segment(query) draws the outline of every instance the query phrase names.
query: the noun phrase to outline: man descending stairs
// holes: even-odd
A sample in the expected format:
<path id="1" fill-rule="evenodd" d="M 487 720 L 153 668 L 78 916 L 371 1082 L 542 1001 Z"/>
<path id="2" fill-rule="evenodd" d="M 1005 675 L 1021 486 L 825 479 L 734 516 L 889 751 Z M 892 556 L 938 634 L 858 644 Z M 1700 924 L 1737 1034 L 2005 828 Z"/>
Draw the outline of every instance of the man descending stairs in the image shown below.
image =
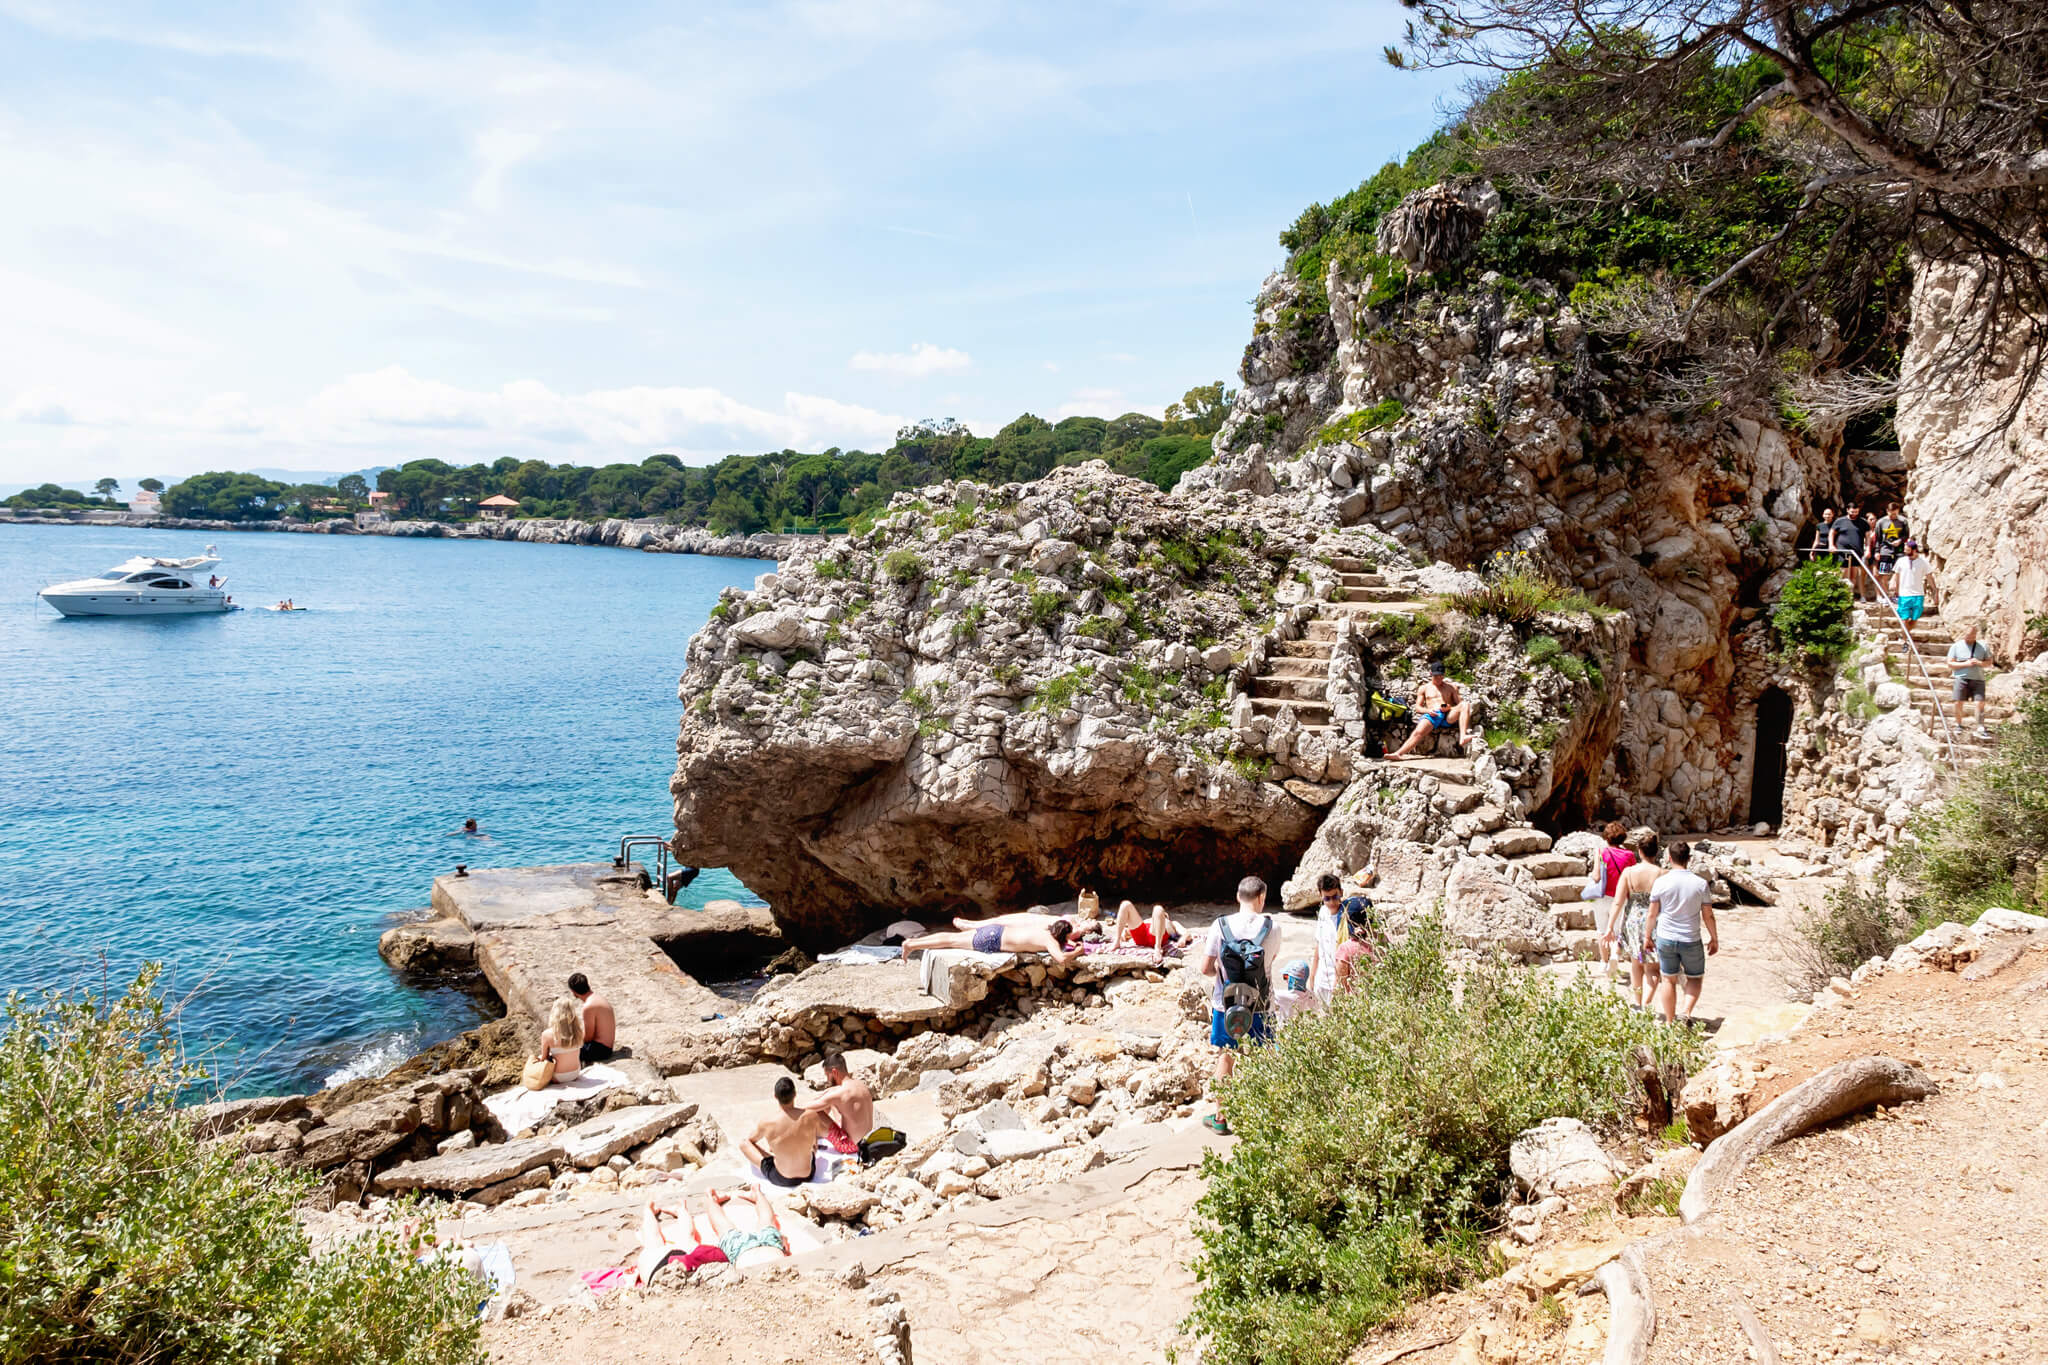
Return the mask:
<path id="1" fill-rule="evenodd" d="M 2016 714 L 2011 701 L 1988 698 L 1983 704 L 1983 729 L 1978 726 L 1976 701 L 1964 703 L 1962 724 L 1954 723 L 1953 679 L 1947 660 L 1950 647 L 1964 636 L 1965 624 L 1934 618 L 1903 622 L 1885 604 L 1859 603 L 1854 620 L 1859 634 L 1881 645 L 1885 666 L 1892 682 L 1905 687 L 1926 734 L 1945 746 L 1952 734 L 1958 763 L 1965 765 L 1981 760 L 1992 752 L 1992 734 Z M 1905 639 L 1909 632 L 1919 659 L 1910 655 Z"/>

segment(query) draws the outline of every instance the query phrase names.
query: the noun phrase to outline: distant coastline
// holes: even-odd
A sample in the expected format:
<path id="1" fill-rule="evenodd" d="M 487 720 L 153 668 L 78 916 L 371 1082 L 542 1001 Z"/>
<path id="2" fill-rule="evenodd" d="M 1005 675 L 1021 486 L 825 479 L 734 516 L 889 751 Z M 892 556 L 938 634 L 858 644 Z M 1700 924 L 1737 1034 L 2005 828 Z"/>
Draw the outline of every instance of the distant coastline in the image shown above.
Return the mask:
<path id="1" fill-rule="evenodd" d="M 779 534 L 721 535 L 702 528 L 635 520 L 532 519 L 459 523 L 401 520 L 359 525 L 348 517 L 312 522 L 210 520 L 88 512 L 60 516 L 16 515 L 0 508 L 0 525 L 46 525 L 241 533 L 257 532 L 511 541 L 545 544 L 589 545 L 642 551 L 779 561 L 801 552 L 800 546 L 825 544 L 835 537 Z"/>

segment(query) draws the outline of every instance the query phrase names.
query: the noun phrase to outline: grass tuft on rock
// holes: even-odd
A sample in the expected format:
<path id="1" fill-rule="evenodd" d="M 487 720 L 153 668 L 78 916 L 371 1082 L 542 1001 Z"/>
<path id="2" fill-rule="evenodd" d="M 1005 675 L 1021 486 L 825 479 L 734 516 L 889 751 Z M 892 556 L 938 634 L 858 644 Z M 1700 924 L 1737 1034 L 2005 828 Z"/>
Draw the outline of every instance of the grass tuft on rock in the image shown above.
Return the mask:
<path id="1" fill-rule="evenodd" d="M 1640 1046 L 1662 1065 L 1696 1066 L 1705 1047 L 1690 1031 L 1663 1026 L 1589 983 L 1565 984 L 1503 964 L 1483 965 L 1456 984 L 1442 930 L 1434 919 L 1422 923 L 1369 970 L 1365 987 L 1340 995 L 1327 1012 L 1296 1017 L 1270 1047 L 1246 1055 L 1222 1098 L 1238 1141 L 1228 1161 L 1213 1153 L 1205 1159 L 1206 1191 L 1198 1205 L 1197 1299 L 1185 1328 L 1206 1340 L 1204 1359 L 1215 1365 L 1324 1365 L 1342 1360 L 1368 1329 L 1414 1300 L 1486 1269 L 1485 1235 L 1498 1224 L 1513 1136 L 1548 1116 L 1574 1116 L 1593 1123 L 1622 1121 L 1640 1102 L 1630 1060 Z"/>
<path id="2" fill-rule="evenodd" d="M 416 1262 L 394 1236 L 380 1234 L 314 1252 L 293 1210 L 311 1191 L 315 1178 L 244 1157 L 231 1144 L 207 1145 L 174 1107 L 203 1076 L 178 1050 L 175 1016 L 154 992 L 159 972 L 151 965 L 125 991 L 9 996 L 0 1048 L 0 1260 L 0 1358 L 17 1361 L 323 1365 L 453 1365 L 477 1361 L 479 1283 L 455 1264 Z"/>
<path id="3" fill-rule="evenodd" d="M 1480 570 L 1481 582 L 1476 589 L 1445 594 L 1438 603 L 1441 608 L 1459 611 L 1471 616 L 1491 616 L 1518 627 L 1530 625 L 1546 614 L 1565 613 L 1589 614 L 1603 620 L 1616 614 L 1614 609 L 1601 605 L 1580 590 L 1558 582 L 1525 551 L 1496 552 Z"/>

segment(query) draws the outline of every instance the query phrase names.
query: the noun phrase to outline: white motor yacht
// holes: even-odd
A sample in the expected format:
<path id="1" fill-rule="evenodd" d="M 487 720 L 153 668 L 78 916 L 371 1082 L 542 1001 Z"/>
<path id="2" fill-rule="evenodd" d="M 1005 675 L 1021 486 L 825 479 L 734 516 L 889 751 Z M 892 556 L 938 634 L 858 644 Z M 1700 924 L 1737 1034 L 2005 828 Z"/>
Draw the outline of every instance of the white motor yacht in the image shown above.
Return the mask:
<path id="1" fill-rule="evenodd" d="M 220 561 L 215 546 L 208 546 L 205 555 L 174 559 L 146 557 L 134 557 L 94 577 L 52 585 L 41 590 L 38 595 L 65 616 L 147 616 L 222 612 L 236 609 L 211 571 Z"/>

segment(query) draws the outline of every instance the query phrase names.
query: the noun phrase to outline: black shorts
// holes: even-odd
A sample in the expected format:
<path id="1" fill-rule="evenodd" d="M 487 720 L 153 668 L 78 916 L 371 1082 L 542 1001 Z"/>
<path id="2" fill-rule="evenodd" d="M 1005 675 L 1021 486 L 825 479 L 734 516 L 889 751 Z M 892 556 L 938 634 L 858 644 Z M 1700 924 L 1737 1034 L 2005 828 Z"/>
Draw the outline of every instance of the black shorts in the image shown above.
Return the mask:
<path id="1" fill-rule="evenodd" d="M 786 1188 L 798 1187 L 809 1183 L 813 1172 L 807 1171 L 802 1177 L 792 1178 L 780 1173 L 771 1154 L 764 1154 L 760 1163 L 763 1176 L 772 1184 Z"/>
<path id="2" fill-rule="evenodd" d="M 587 1039 L 581 1046 L 579 1053 L 580 1065 L 587 1066 L 593 1063 L 609 1061 L 616 1055 L 613 1046 Z"/>

